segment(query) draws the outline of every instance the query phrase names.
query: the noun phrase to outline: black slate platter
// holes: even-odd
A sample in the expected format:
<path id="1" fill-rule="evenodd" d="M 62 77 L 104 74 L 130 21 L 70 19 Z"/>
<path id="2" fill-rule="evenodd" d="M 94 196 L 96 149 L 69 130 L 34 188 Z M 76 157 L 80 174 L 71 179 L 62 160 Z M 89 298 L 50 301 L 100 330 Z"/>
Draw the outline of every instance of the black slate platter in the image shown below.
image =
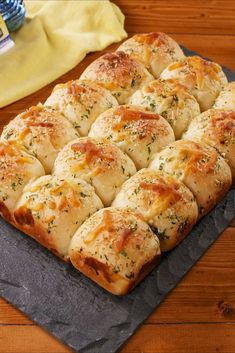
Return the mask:
<path id="1" fill-rule="evenodd" d="M 76 351 L 80 353 L 116 353 L 120 348 L 151 313 L 156 308 L 230 223 L 235 216 L 235 188 L 233 188 L 217 206 L 195 226 L 188 237 L 175 249 L 163 257 L 160 264 L 138 287 L 125 297 L 116 297 L 108 293 L 67 264 L 62 262 L 27 236 L 0 219 L 0 295 L 26 314 L 33 320 Z M 223 68 L 230 82 L 235 80 L 235 73 Z M 186 55 L 194 55 L 195 53 L 184 49 Z"/>

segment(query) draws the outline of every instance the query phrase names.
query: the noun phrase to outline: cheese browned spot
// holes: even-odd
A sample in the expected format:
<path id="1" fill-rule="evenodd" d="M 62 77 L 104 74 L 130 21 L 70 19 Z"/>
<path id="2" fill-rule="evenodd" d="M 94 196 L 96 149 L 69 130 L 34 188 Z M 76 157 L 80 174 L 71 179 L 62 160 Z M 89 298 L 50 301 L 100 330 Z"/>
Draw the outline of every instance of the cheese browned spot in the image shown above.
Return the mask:
<path id="1" fill-rule="evenodd" d="M 22 113 L 21 118 L 22 119 L 35 118 L 39 117 L 41 112 L 42 112 L 43 108 L 42 106 L 33 106 L 31 107 L 26 111 Z"/>
<path id="2" fill-rule="evenodd" d="M 140 187 L 146 190 L 148 190 L 152 191 L 162 197 L 167 197 L 167 199 L 170 195 L 170 203 L 174 203 L 178 201 L 182 198 L 179 192 L 180 185 L 175 182 L 171 183 L 166 183 L 163 178 L 160 178 L 157 183 L 154 183 L 140 182 Z"/>
<path id="3" fill-rule="evenodd" d="M 85 141 L 77 142 L 71 145 L 71 149 L 75 151 L 79 151 L 85 154 L 85 162 L 86 164 L 90 164 L 94 158 L 101 158 L 109 162 L 113 162 L 115 160 L 114 159 L 111 155 L 107 155 L 102 147 L 97 147 L 91 140 L 87 140 Z"/>
<path id="4" fill-rule="evenodd" d="M 167 37 L 164 33 L 158 32 L 152 32 L 145 35 L 141 34 L 134 35 L 133 37 L 137 42 L 146 44 L 150 45 L 156 42 L 157 47 L 158 46 L 165 45 L 167 41 Z"/>
<path id="5" fill-rule="evenodd" d="M 113 227 L 112 220 L 112 216 L 110 211 L 105 209 L 103 213 L 103 216 L 101 220 L 100 224 L 97 225 L 89 235 L 84 239 L 84 243 L 87 244 L 88 244 L 96 239 L 96 238 L 101 232 L 106 231 L 109 233 L 111 233 L 116 229 Z"/>
<path id="6" fill-rule="evenodd" d="M 182 60 L 181 62 L 177 62 L 169 65 L 169 71 L 172 71 L 178 68 L 188 68 L 190 72 L 191 72 L 196 76 L 198 85 L 200 87 L 204 80 L 204 77 L 208 75 L 212 80 L 219 80 L 218 74 L 220 71 L 220 67 L 216 64 L 214 62 L 210 62 L 205 60 L 198 56 L 193 56 L 191 57 L 187 57 L 187 60 Z"/>
<path id="7" fill-rule="evenodd" d="M 217 162 L 218 155 L 216 151 L 212 150 L 210 155 L 201 149 L 201 146 L 197 143 L 192 141 L 192 148 L 184 149 L 183 147 L 180 151 L 181 156 L 182 154 L 182 159 L 186 159 L 187 160 L 187 164 L 185 169 L 185 173 L 188 174 L 193 173 L 197 173 L 197 171 L 203 172 L 207 174 L 209 173 L 213 173 Z"/>
<path id="8" fill-rule="evenodd" d="M 116 109 L 116 113 L 119 117 L 120 115 L 120 122 L 114 124 L 114 130 L 120 130 L 125 124 L 125 123 L 129 121 L 129 122 L 134 121 L 138 122 L 146 120 L 156 120 L 160 118 L 160 116 L 156 114 L 153 114 L 142 111 L 127 109 L 125 107 L 121 106 Z"/>
<path id="9" fill-rule="evenodd" d="M 67 88 L 68 92 L 68 94 L 71 94 L 75 99 L 79 99 L 81 95 L 81 94 L 89 92 L 88 91 L 88 89 L 84 86 L 80 85 L 73 81 L 70 81 L 68 84 Z"/>
<path id="10" fill-rule="evenodd" d="M 132 229 L 128 228 L 124 228 L 121 233 L 117 239 L 115 243 L 117 251 L 119 252 L 123 251 L 124 247 L 125 247 L 127 242 L 128 242 L 129 237 L 132 235 L 133 231 Z"/>

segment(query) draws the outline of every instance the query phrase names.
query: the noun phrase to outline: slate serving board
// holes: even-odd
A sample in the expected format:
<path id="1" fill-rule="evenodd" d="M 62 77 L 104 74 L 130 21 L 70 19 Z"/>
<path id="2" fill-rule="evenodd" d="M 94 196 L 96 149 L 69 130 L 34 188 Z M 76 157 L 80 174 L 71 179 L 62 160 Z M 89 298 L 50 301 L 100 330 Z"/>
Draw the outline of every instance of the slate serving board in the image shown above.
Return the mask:
<path id="1" fill-rule="evenodd" d="M 223 200 L 206 216 L 195 226 L 188 237 L 177 247 L 172 251 L 164 256 L 159 266 L 135 289 L 128 295 L 124 297 L 116 297 L 110 294 L 82 275 L 71 266 L 62 262 L 26 235 L 17 230 L 0 218 L 0 295 L 26 314 L 33 320 L 59 339 L 79 353 L 116 353 L 120 348 L 151 313 L 156 308 L 230 223 L 235 216 L 235 186 Z M 235 73 L 223 67 L 229 81 L 235 80 Z M 194 55 L 195 53 L 184 48 L 185 55 Z"/>

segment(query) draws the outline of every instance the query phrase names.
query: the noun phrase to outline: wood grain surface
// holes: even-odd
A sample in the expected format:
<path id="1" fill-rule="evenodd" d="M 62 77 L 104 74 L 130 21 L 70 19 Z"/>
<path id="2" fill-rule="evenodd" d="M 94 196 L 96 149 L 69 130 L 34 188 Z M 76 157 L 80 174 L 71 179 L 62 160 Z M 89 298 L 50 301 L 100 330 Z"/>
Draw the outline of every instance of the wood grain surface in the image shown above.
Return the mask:
<path id="1" fill-rule="evenodd" d="M 233 222 L 175 289 L 123 348 L 121 353 L 235 353 L 235 222 Z M 158 0 L 116 0 L 115 3 L 120 6 L 126 17 L 125 28 L 129 34 L 152 31 L 163 31 L 170 34 L 176 40 L 190 49 L 194 50 L 235 71 L 235 0 L 229 0 Z M 68 353 L 72 351 L 50 335 L 5 301 L 0 298 L 0 353 Z M 13 117 L 27 107 L 44 101 L 56 83 L 78 78 L 80 74 L 88 64 L 102 53 L 94 53 L 87 56 L 82 63 L 62 77 L 39 91 L 11 105 L 0 110 L 0 129 Z M 113 45 L 105 51 L 115 49 L 118 45 Z"/>

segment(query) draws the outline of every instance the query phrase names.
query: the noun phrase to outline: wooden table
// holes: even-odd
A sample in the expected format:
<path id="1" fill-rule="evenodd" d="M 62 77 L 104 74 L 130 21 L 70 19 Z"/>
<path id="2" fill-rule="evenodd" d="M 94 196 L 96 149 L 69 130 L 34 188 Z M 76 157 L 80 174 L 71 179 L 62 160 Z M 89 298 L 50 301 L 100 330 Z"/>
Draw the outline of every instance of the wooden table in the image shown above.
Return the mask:
<path id="1" fill-rule="evenodd" d="M 233 222 L 210 249 L 183 280 L 124 347 L 121 353 L 210 353 L 214 352 L 235 353 L 235 222 Z M 193 0 L 144 0 L 115 0 L 126 15 L 126 29 L 130 35 L 137 32 L 160 31 L 165 31 L 182 44 L 226 66 L 235 71 L 235 0 L 229 0 Z M 0 299 L 0 353 L 68 353 L 70 350 L 35 324 L 5 301 Z M 3 125 L 26 107 L 45 100 L 55 83 L 69 80 L 78 77 L 88 63 L 94 60 L 100 53 L 90 55 L 77 67 L 55 82 L 32 95 L 1 110 L 1 125 Z"/>

